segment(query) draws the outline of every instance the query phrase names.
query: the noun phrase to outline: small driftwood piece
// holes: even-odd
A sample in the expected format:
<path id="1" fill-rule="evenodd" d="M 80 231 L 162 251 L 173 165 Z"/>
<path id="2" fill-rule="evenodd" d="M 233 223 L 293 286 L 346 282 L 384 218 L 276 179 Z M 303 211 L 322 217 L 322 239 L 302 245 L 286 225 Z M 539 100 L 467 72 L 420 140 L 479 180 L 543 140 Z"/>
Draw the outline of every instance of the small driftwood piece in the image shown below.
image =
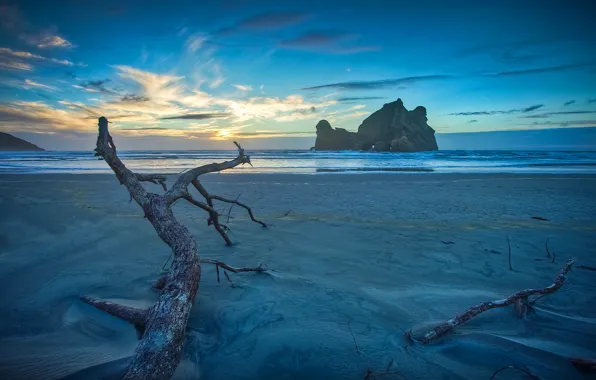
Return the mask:
<path id="1" fill-rule="evenodd" d="M 544 288 L 521 290 L 504 299 L 492 301 L 484 302 L 471 307 L 447 321 L 442 323 L 424 335 L 419 341 L 423 344 L 427 344 L 440 338 L 450 333 L 456 328 L 479 314 L 491 309 L 509 306 L 516 303 L 516 310 L 520 316 L 525 316 L 530 309 L 528 298 L 532 296 L 539 296 L 549 294 L 554 292 L 561 288 L 565 283 L 567 279 L 566 275 L 570 270 L 576 259 L 571 259 L 565 265 L 557 274 L 552 284 Z"/>
<path id="2" fill-rule="evenodd" d="M 189 230 L 175 218 L 171 207 L 178 199 L 184 199 L 208 212 L 212 222 L 227 244 L 231 244 L 225 230 L 218 222 L 218 214 L 213 207 L 213 199 L 236 204 L 248 210 L 252 220 L 264 226 L 266 224 L 255 219 L 249 207 L 236 201 L 230 201 L 225 198 L 208 194 L 199 182 L 198 177 L 203 174 L 223 171 L 244 164 L 250 164 L 250 158 L 237 142 L 238 154 L 235 159 L 220 163 L 214 163 L 194 168 L 179 175 L 172 187 L 168 191 L 163 176 L 134 173 L 119 159 L 114 142 L 108 131 L 108 120 L 104 117 L 99 117 L 99 131 L 96 148 L 96 156 L 103 158 L 113 171 L 120 183 L 126 187 L 131 197 L 142 209 L 147 220 L 151 223 L 159 237 L 171 248 L 173 260 L 170 268 L 159 287 L 161 291 L 156 303 L 146 311 L 84 296 L 80 298 L 86 303 L 133 324 L 141 333 L 140 341 L 123 374 L 123 379 L 148 380 L 158 379 L 162 380 L 171 378 L 181 358 L 188 318 L 198 291 L 201 275 L 201 263 L 196 240 Z M 160 184 L 166 192 L 162 195 L 149 192 L 143 187 L 142 182 L 149 182 Z M 205 198 L 207 204 L 194 200 L 187 187 L 192 184 Z"/>
<path id="3" fill-rule="evenodd" d="M 513 365 L 509 365 L 501 368 L 495 371 L 491 377 L 490 380 L 492 380 L 496 379 L 497 374 L 505 370 L 510 369 L 519 371 L 524 373 L 528 376 L 534 379 L 540 380 L 540 378 L 529 371 L 525 369 Z"/>

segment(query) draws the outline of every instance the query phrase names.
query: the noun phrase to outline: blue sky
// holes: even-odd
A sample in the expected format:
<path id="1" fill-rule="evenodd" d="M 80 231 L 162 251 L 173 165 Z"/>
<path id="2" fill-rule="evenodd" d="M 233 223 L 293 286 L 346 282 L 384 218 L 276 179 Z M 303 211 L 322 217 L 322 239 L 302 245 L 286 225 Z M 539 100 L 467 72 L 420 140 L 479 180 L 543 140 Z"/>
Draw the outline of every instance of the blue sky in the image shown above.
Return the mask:
<path id="1" fill-rule="evenodd" d="M 232 139 L 244 140 L 249 146 L 264 148 L 309 148 L 314 142 L 314 127 L 319 119 L 328 119 L 333 126 L 355 131 L 364 118 L 386 103 L 401 97 L 409 110 L 421 104 L 427 108 L 429 123 L 439 133 L 450 133 L 585 127 L 596 126 L 596 25 L 592 19 L 596 6 L 589 1 L 329 1 L 280 2 L 276 1 L 66 1 L 34 1 L 0 2 L 0 130 L 27 136 L 34 142 L 52 149 L 86 149 L 94 144 L 97 117 L 103 115 L 112 121 L 111 131 L 125 148 L 168 149 L 228 148 Z"/>

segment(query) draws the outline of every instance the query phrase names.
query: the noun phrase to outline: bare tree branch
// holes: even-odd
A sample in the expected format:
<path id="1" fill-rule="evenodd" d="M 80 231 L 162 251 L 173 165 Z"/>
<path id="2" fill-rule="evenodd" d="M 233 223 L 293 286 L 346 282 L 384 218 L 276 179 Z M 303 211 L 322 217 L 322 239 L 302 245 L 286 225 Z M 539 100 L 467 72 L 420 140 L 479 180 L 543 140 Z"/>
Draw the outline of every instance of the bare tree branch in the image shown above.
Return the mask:
<path id="1" fill-rule="evenodd" d="M 202 264 L 212 264 L 216 265 L 216 270 L 218 282 L 219 282 L 219 267 L 234 273 L 251 272 L 263 272 L 267 271 L 267 265 L 263 263 L 259 263 L 256 267 L 233 267 L 223 262 L 217 260 L 209 259 L 201 259 L 200 262 Z M 154 289 L 161 290 L 165 284 L 166 276 L 163 276 L 156 281 L 152 286 Z"/>
<path id="2" fill-rule="evenodd" d="M 228 246 L 233 245 L 227 234 L 228 228 L 227 226 L 219 223 L 219 215 L 217 211 L 208 205 L 204 203 L 198 201 L 193 198 L 189 195 L 187 195 L 183 198 L 189 202 L 194 205 L 201 208 L 209 213 L 210 217 L 208 223 L 213 224 L 218 233 L 220 234 Z"/>
<path id="3" fill-rule="evenodd" d="M 165 192 L 166 190 L 167 192 L 166 182 L 165 184 L 166 178 L 166 177 L 162 175 L 146 174 L 135 173 L 136 176 L 138 180 L 144 182 L 142 181 L 150 182 L 152 183 L 161 185 Z"/>
<path id="4" fill-rule="evenodd" d="M 468 309 L 436 327 L 424 335 L 420 340 L 422 344 L 427 344 L 451 332 L 457 327 L 465 323 L 474 317 L 481 313 L 491 309 L 508 306 L 517 302 L 528 302 L 528 297 L 538 295 L 549 294 L 555 292 L 563 286 L 567 279 L 566 275 L 570 270 L 576 259 L 570 259 L 567 263 L 558 273 L 555 278 L 553 284 L 545 288 L 521 290 L 511 295 L 505 299 L 480 303 Z"/>

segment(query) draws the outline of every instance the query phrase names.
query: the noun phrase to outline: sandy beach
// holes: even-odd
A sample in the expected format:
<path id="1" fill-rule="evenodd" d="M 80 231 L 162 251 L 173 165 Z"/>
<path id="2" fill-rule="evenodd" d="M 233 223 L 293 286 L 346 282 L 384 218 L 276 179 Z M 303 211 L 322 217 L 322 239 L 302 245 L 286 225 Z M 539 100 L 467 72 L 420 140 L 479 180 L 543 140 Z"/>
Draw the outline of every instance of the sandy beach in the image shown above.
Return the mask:
<path id="1" fill-rule="evenodd" d="M 570 274 L 568 283 L 559 291 L 540 300 L 535 314 L 520 320 L 511 308 L 489 310 L 432 345 L 407 345 L 403 330 L 421 333 L 478 302 L 501 299 L 520 289 L 548 286 L 569 257 L 577 257 L 577 265 L 596 268 L 596 175 L 450 174 L 332 174 L 304 175 L 221 173 L 200 177 L 209 191 L 248 203 L 258 217 L 271 225 L 266 229 L 250 221 L 241 208 L 233 207 L 229 224 L 234 245 L 229 248 L 207 222 L 205 212 L 179 201 L 174 211 L 196 236 L 201 257 L 221 260 L 232 266 L 254 266 L 263 261 L 272 271 L 262 274 L 230 274 L 231 283 L 224 278 L 218 284 L 214 266 L 203 265 L 200 291 L 190 318 L 184 355 L 174 379 L 364 379 L 367 370 L 400 372 L 383 379 L 489 379 L 498 368 L 511 365 L 523 368 L 542 379 L 581 379 L 586 377 L 567 361 L 568 356 L 596 359 L 596 272 L 577 266 Z M 112 174 L 74 175 L 0 175 L 0 282 L 0 379 L 90 379 L 117 378 L 138 342 L 135 328 L 79 301 L 79 296 L 88 295 L 136 306 L 150 306 L 158 295 L 150 288 L 171 253 Z M 511 369 L 497 375 L 502 379 L 525 378 L 523 373 Z M 511 242 L 513 271 L 508 268 L 507 236 Z M 550 251 L 555 253 L 554 264 L 544 248 L 547 238 Z M 146 185 L 158 193 L 160 186 Z"/>

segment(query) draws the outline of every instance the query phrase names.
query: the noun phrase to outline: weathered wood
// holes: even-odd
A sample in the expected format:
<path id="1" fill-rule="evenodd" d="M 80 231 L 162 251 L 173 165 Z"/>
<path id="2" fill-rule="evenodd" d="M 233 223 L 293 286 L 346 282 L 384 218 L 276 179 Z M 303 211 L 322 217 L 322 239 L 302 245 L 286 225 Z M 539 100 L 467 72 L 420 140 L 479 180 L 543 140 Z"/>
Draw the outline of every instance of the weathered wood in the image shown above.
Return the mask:
<path id="1" fill-rule="evenodd" d="M 520 308 L 527 312 L 527 303 L 528 297 L 532 296 L 549 294 L 554 292 L 561 288 L 566 281 L 566 275 L 570 270 L 576 259 L 571 259 L 566 264 L 557 274 L 552 285 L 544 288 L 521 290 L 504 299 L 500 300 L 485 302 L 479 304 L 471 307 L 447 321 L 439 325 L 424 335 L 420 340 L 421 344 L 426 344 L 438 339 L 443 336 L 451 332 L 457 327 L 465 323 L 474 317 L 481 313 L 491 309 L 508 306 L 517 302 Z M 523 302 L 524 307 L 521 306 Z"/>
<path id="2" fill-rule="evenodd" d="M 215 163 L 195 168 L 180 175 L 171 189 L 167 190 L 164 176 L 132 173 L 117 156 L 116 147 L 108 130 L 108 120 L 102 116 L 99 120 L 99 131 L 95 155 L 101 156 L 111 168 L 122 185 L 126 187 L 131 196 L 143 210 L 146 218 L 152 225 L 160 238 L 171 248 L 174 259 L 168 273 L 162 280 L 160 296 L 152 307 L 144 311 L 86 297 L 82 297 L 83 301 L 111 314 L 144 328 L 142 336 L 135 352 L 123 375 L 123 379 L 169 379 L 180 361 L 188 318 L 198 289 L 201 276 L 201 268 L 197 244 L 193 236 L 184 225 L 178 222 L 171 209 L 173 202 L 188 195 L 188 185 L 200 174 L 230 169 L 241 164 L 250 163 L 250 158 L 244 154 L 244 150 L 236 143 L 239 153 L 236 159 L 219 164 Z M 165 191 L 164 196 L 147 192 L 142 185 L 142 180 L 162 185 Z M 211 210 L 205 208 L 213 218 L 212 209 L 207 205 Z"/>

